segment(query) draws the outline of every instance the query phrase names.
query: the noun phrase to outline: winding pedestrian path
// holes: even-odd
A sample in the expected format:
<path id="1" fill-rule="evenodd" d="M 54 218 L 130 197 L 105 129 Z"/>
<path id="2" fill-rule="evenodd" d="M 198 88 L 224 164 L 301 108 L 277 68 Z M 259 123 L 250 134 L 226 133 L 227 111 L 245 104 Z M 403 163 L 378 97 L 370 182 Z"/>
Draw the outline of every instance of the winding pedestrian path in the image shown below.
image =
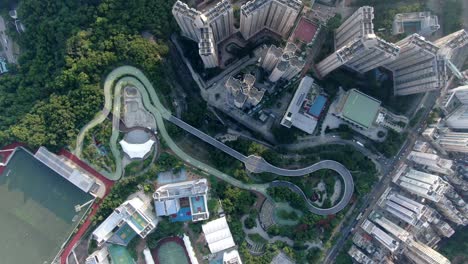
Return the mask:
<path id="1" fill-rule="evenodd" d="M 256 156 L 246 156 L 222 143 L 172 115 L 161 103 L 155 89 L 143 73 L 135 67 L 129 66 L 115 68 L 107 77 L 104 84 L 105 101 L 103 110 L 98 113 L 95 118 L 82 128 L 77 138 L 75 152 L 79 158 L 81 154 L 84 136 L 92 128 L 104 121 L 113 105 L 114 123 L 120 114 L 121 102 L 120 98 L 121 90 L 126 86 L 131 85 L 140 91 L 145 108 L 155 117 L 160 135 L 170 149 L 180 158 L 187 163 L 230 184 L 243 189 L 259 192 L 268 197 L 267 188 L 273 186 L 285 186 L 298 193 L 307 201 L 310 211 L 316 214 L 323 215 L 334 214 L 345 208 L 349 202 L 354 191 L 354 185 L 351 173 L 340 163 L 330 160 L 321 161 L 305 168 L 293 170 L 280 168 L 270 164 L 260 157 Z M 169 135 L 164 124 L 164 120 L 168 121 L 244 163 L 247 169 L 255 173 L 268 172 L 279 175 L 292 177 L 303 176 L 321 169 L 328 169 L 336 171 L 343 178 L 345 189 L 342 199 L 333 207 L 324 209 L 313 206 L 311 202 L 305 195 L 300 188 L 290 182 L 259 184 L 246 184 L 190 156 L 178 147 Z M 119 180 L 123 173 L 120 150 L 116 147 L 119 133 L 118 124 L 113 126 L 112 135 L 110 141 L 111 150 L 116 160 L 116 171 L 110 176 L 111 180 Z"/>

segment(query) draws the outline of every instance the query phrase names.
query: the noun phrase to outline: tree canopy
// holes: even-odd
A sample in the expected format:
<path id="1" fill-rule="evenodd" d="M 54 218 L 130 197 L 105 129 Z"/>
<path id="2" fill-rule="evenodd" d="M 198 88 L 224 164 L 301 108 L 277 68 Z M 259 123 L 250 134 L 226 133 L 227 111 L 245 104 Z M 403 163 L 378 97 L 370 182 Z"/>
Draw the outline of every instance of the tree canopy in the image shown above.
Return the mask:
<path id="1" fill-rule="evenodd" d="M 60 1 L 46 0 L 42 1 L 22 0 L 18 9 L 18 14 L 27 29 L 25 33 L 14 36 L 14 30 L 10 30 L 21 47 L 18 69 L 16 74 L 3 75 L 0 79 L 0 108 L 4 111 L 0 117 L 0 145 L 13 141 L 22 141 L 33 147 L 44 145 L 53 149 L 64 147 L 75 138 L 80 128 L 93 117 L 103 104 L 101 81 L 112 68 L 124 64 L 133 65 L 142 69 L 153 83 L 158 84 L 157 88 L 167 92 L 168 87 L 164 79 L 162 60 L 168 52 L 166 41 L 174 26 L 170 10 L 174 1 L 152 0 L 105 0 L 101 1 L 91 0 L 76 1 L 70 0 Z M 148 33 L 154 38 L 143 38 L 142 32 Z"/>

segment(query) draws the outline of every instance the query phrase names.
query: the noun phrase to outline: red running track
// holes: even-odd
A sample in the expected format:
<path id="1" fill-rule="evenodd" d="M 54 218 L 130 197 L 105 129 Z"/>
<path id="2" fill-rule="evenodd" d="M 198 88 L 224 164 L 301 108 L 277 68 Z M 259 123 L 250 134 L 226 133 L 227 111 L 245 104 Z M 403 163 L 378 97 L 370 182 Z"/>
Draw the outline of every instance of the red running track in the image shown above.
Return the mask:
<path id="1" fill-rule="evenodd" d="M 60 150 L 59 154 L 69 159 L 79 166 L 99 179 L 104 183 L 106 190 L 103 198 L 99 202 L 92 205 L 92 209 L 90 213 L 85 221 L 80 227 L 76 234 L 72 238 L 64 249 L 60 257 L 60 263 L 65 264 L 68 257 L 75 245 L 81 238 L 91 224 L 91 218 L 95 215 L 101 204 L 103 200 L 109 193 L 111 189 L 114 184 L 114 182 L 106 178 L 87 164 L 71 153 L 65 150 Z"/>
<path id="2" fill-rule="evenodd" d="M 18 147 L 25 147 L 26 145 L 24 143 L 16 142 L 5 146 L 2 148 L 0 149 L 2 150 L 15 149 Z M 2 152 L 2 154 L 4 158 L 6 161 L 13 152 L 13 150 L 12 151 L 6 152 Z M 0 166 L 0 174 L 2 174 L 5 168 L 5 166 Z"/>

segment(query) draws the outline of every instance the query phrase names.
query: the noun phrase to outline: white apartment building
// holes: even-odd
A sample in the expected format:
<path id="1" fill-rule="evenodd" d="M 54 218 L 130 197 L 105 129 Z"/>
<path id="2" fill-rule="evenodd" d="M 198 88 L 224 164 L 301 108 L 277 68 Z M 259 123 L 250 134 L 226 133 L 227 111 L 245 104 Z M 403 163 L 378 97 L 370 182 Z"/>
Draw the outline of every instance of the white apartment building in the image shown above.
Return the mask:
<path id="1" fill-rule="evenodd" d="M 373 7 L 365 6 L 360 8 L 344 22 L 335 32 L 335 52 L 330 55 L 316 65 L 319 74 L 323 77 L 338 68 L 344 65 L 360 73 L 364 73 L 395 60 L 399 55 L 400 49 L 397 45 L 387 42 L 374 34 L 372 21 L 374 17 L 374 13 Z"/>
<path id="2" fill-rule="evenodd" d="M 212 30 L 214 36 L 214 40 L 216 44 L 217 44 L 228 38 L 230 36 L 235 33 L 234 24 L 233 8 L 229 0 L 223 0 L 218 3 L 213 7 L 206 12 L 204 14 Z"/>
<path id="3" fill-rule="evenodd" d="M 199 30 L 195 23 L 195 21 L 200 18 L 198 17 L 203 14 L 197 10 L 193 8 L 188 7 L 188 5 L 180 1 L 176 1 L 172 9 L 172 13 L 175 19 L 181 30 L 182 35 L 193 40 L 194 41 L 199 42 Z"/>
<path id="4" fill-rule="evenodd" d="M 213 7 L 203 13 L 195 9 L 187 7 L 189 6 L 181 1 L 177 1 L 172 8 L 173 15 L 181 30 L 182 35 L 199 43 L 199 53 L 206 68 L 211 68 L 219 66 L 219 61 L 217 51 L 217 44 L 228 38 L 230 36 L 235 33 L 234 24 L 233 9 L 229 0 L 222 0 Z"/>
<path id="5" fill-rule="evenodd" d="M 283 49 L 274 45 L 271 45 L 266 52 L 261 64 L 262 68 L 269 72 L 272 71 L 278 62 L 280 58 L 283 53 Z"/>
<path id="6" fill-rule="evenodd" d="M 386 64 L 385 67 L 393 72 L 394 90 L 394 95 L 405 95 L 429 91 L 438 89 L 444 86 L 447 78 L 445 67 L 445 62 L 437 56 L 439 49 L 436 45 L 426 40 L 421 36 L 417 34 L 413 34 L 396 43 L 400 48 L 400 56 L 395 60 Z"/>
<path id="7" fill-rule="evenodd" d="M 241 6 L 240 15 L 240 31 L 243 37 L 247 40 L 262 30 L 267 29 L 274 32 L 283 37 L 286 37 L 292 28 L 301 10 L 303 5 L 300 0 L 251 0 Z"/>
<path id="8" fill-rule="evenodd" d="M 219 64 L 218 54 L 217 51 L 216 46 L 214 42 L 214 38 L 213 33 L 211 28 L 207 26 L 208 27 L 204 27 L 200 28 L 200 40 L 198 44 L 199 48 L 199 54 L 203 62 L 205 68 L 213 68 L 218 66 Z"/>
<path id="9" fill-rule="evenodd" d="M 262 67 L 267 71 L 271 71 L 268 79 L 272 82 L 277 82 L 280 78 L 284 79 L 289 80 L 299 74 L 305 65 L 305 61 L 301 58 L 296 55 L 297 48 L 295 44 L 288 42 L 283 50 L 280 49 L 273 45 L 268 49 L 263 57 L 262 63 Z"/>

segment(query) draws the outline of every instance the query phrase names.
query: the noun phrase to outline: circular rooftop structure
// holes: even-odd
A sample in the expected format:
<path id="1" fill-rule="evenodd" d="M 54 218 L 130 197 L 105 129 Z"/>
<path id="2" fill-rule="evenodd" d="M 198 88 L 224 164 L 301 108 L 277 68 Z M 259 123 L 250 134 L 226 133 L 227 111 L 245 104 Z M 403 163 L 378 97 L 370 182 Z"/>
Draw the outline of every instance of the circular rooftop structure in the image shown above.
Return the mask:
<path id="1" fill-rule="evenodd" d="M 133 130 L 127 133 L 123 139 L 119 142 L 124 152 L 132 159 L 142 159 L 150 152 L 152 147 L 155 142 L 151 137 L 151 135 L 145 131 L 141 129 L 136 129 L 138 130 Z"/>

